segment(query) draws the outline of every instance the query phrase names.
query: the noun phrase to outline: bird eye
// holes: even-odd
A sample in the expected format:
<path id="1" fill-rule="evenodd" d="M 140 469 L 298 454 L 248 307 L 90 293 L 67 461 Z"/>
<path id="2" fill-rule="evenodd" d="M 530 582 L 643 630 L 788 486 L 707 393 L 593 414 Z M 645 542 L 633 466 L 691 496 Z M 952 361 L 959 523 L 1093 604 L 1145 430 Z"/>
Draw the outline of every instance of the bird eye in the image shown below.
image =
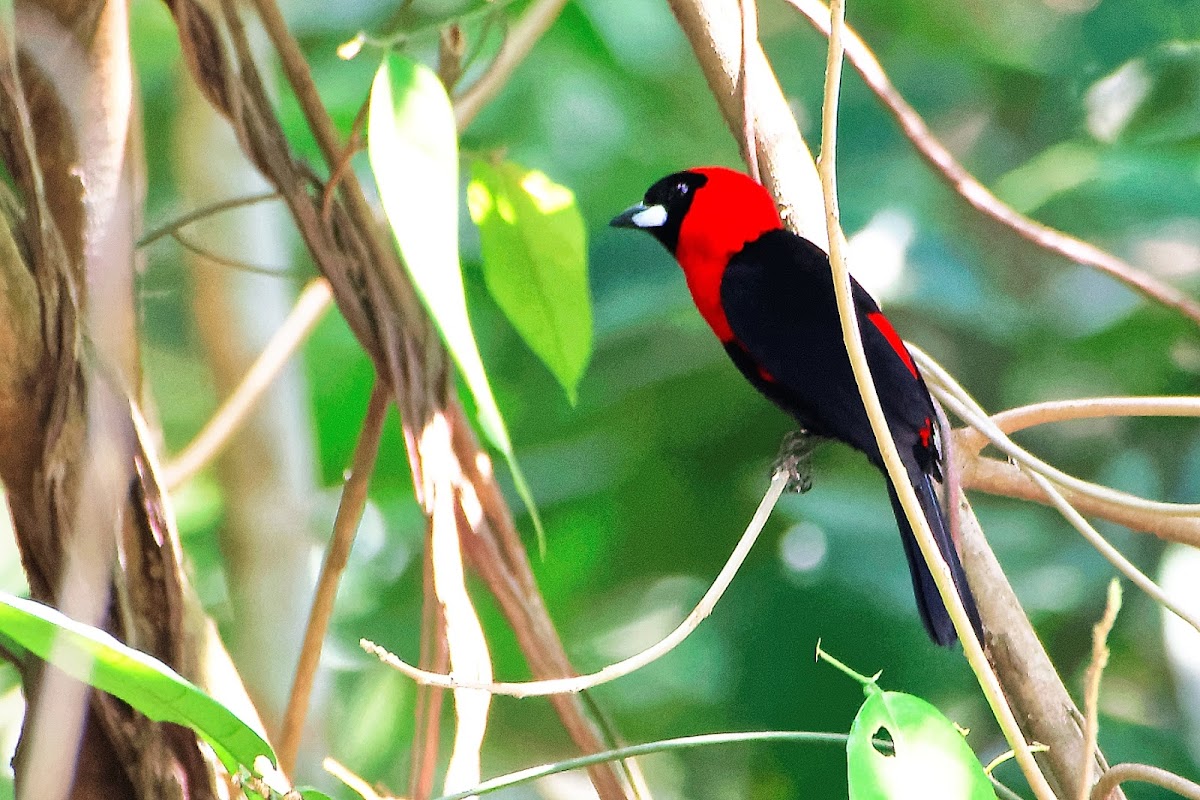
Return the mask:
<path id="1" fill-rule="evenodd" d="M 688 194 L 691 187 L 686 183 L 681 182 L 677 185 L 676 190 L 679 194 L 684 195 Z"/>

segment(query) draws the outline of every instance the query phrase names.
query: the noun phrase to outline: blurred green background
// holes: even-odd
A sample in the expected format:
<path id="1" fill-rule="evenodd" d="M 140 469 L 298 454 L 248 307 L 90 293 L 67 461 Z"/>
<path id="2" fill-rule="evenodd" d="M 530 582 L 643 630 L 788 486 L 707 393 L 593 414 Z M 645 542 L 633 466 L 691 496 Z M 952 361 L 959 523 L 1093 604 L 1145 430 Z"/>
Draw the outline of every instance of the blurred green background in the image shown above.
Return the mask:
<path id="1" fill-rule="evenodd" d="M 574 189 L 588 226 L 596 347 L 575 407 L 490 301 L 481 281 L 476 234 L 463 222 L 464 268 L 472 318 L 496 394 L 547 526 L 548 556 L 533 566 L 576 668 L 593 670 L 653 642 L 679 622 L 716 574 L 765 489 L 771 460 L 789 421 L 745 384 L 694 310 L 677 267 L 651 238 L 610 230 L 605 223 L 662 174 L 702 163 L 738 164 L 738 152 L 670 11 L 661 0 L 573 0 L 513 78 L 462 137 L 464 152 L 500 151 Z M 848 15 L 906 97 L 968 168 L 1019 210 L 1092 241 L 1195 294 L 1200 284 L 1200 3 L 1169 0 L 1016 0 L 1004 4 L 854 0 Z M 846 730 L 862 698 L 860 687 L 813 659 L 816 642 L 861 672 L 883 671 L 884 687 L 922 695 L 971 732 L 969 740 L 985 762 L 1005 749 L 960 652 L 931 646 L 920 627 L 882 480 L 856 453 L 828 444 L 816 455 L 813 491 L 783 500 L 752 557 L 709 622 L 668 658 L 594 693 L 626 741 L 636 742 L 700 732 L 764 729 Z M 839 174 L 844 226 L 855 241 L 850 268 L 876 290 L 900 332 L 939 359 L 988 410 L 1076 395 L 1193 393 L 1200 364 L 1196 327 L 1093 272 L 1047 256 L 975 214 L 932 175 L 856 75 L 848 74 L 841 107 Z M 412 730 L 414 687 L 357 650 L 365 636 L 415 662 L 420 618 L 422 520 L 413 499 L 397 423 L 391 420 L 375 478 L 371 514 L 342 587 L 330 651 L 335 677 L 326 725 L 331 754 L 358 774 L 403 792 Z M 1055 514 L 1033 504 L 974 496 L 986 532 L 1070 689 L 1077 693 L 1111 568 Z M 403 6 L 355 1 L 289 8 L 324 98 L 345 132 L 364 98 L 380 53 L 369 47 L 351 63 L 338 60 L 334 48 L 359 32 L 411 31 L 403 50 L 429 61 L 440 22 L 461 16 L 470 42 L 487 36 L 468 83 L 495 51 L 502 29 L 488 15 L 515 16 L 525 5 L 416 0 Z M 1100 740 L 1111 761 L 1146 761 L 1196 777 L 1185 734 L 1187 721 L 1165 659 L 1158 608 L 1131 590 L 1112 639 Z M 1072 423 L 1019 436 L 1035 452 L 1074 474 L 1159 499 L 1194 502 L 1200 495 L 1200 435 L 1190 421 L 1151 419 Z M 755 745 L 648 758 L 644 763 L 657 798 L 844 797 L 844 752 L 835 746 Z M 187 442 L 217 403 L 190 320 L 188 277 L 176 246 L 155 246 L 139 288 L 150 379 L 171 451 Z M 330 314 L 303 351 L 328 520 L 360 425 L 372 368 L 340 319 Z M 150 226 L 181 213 L 170 162 L 179 48 L 162 4 L 137 0 L 132 27 L 147 125 Z M 809 142 L 816 145 L 825 42 L 801 17 L 780 2 L 761 2 L 762 39 Z M 570 755 L 574 752 L 546 701 L 499 698 L 484 753 L 485 776 Z M 201 591 L 226 633 L 235 627 L 213 534 L 224 520 L 221 492 L 207 474 L 179 494 L 180 524 Z M 475 592 L 500 678 L 528 675 L 504 620 L 483 590 Z M 1156 539 L 1099 525 L 1134 562 L 1153 573 L 1164 549 Z M 562 779 L 502 796 L 584 797 L 581 779 Z M 282 99 L 283 113 L 298 150 L 314 153 L 292 99 Z M 313 268 L 295 244 L 297 285 Z M 1020 787 L 1019 771 L 1010 763 L 997 774 Z M 509 492 L 531 549 L 532 527 Z M 1132 799 L 1165 796 L 1136 786 Z"/>

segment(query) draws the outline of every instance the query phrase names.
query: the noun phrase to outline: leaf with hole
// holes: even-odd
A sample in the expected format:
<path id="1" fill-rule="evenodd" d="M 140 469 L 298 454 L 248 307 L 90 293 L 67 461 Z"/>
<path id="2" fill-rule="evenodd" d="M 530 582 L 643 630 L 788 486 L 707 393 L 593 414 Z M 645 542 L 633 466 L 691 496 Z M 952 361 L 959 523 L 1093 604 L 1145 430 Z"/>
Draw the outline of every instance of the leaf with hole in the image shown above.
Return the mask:
<path id="1" fill-rule="evenodd" d="M 489 292 L 533 352 L 544 362 L 565 390 L 572 404 L 576 402 L 578 385 L 591 354 L 592 318 L 588 287 L 585 226 L 572 192 L 536 170 L 528 170 L 511 162 L 490 163 L 478 159 L 473 163 L 467 193 L 468 210 L 480 231 L 483 274 Z"/>
<path id="2" fill-rule="evenodd" d="M 544 534 L 529 490 L 517 465 L 509 435 L 489 383 L 469 319 L 458 251 L 458 162 L 457 133 L 452 105 L 439 78 L 428 67 L 391 52 L 383 61 L 373 81 L 368 108 L 368 154 L 382 204 L 410 276 L 476 402 L 479 422 L 489 441 L 504 455 L 511 469 L 518 492 L 530 510 L 542 546 Z"/>
<path id="3" fill-rule="evenodd" d="M 274 764 L 275 756 L 265 740 L 230 710 L 157 659 L 127 646 L 105 632 L 78 622 L 45 605 L 0 593 L 0 634 L 79 680 L 118 698 L 153 720 L 171 722 L 188 727 L 210 744 L 225 768 L 235 775 L 240 765 L 251 769 L 258 757 L 265 756 Z"/>
<path id="4" fill-rule="evenodd" d="M 995 792 L 982 767 L 960 731 L 933 706 L 919 697 L 899 692 L 887 692 L 871 687 L 852 725 L 847 746 L 849 800 L 996 800 Z M 894 753 L 881 752 L 872 741 L 876 738 L 890 739 L 894 746 Z"/>

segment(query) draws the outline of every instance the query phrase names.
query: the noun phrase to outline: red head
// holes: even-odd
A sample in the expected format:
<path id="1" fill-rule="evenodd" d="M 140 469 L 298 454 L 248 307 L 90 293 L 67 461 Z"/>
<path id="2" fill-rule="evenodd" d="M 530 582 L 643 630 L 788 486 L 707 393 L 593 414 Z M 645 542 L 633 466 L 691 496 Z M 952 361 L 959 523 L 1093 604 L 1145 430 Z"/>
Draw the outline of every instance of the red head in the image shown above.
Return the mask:
<path id="1" fill-rule="evenodd" d="M 764 187 L 742 173 L 722 167 L 704 167 L 668 175 L 649 188 L 643 201 L 612 220 L 613 226 L 639 228 L 653 234 L 678 260 L 698 309 L 722 342 L 733 338 L 720 303 L 720 283 L 725 268 L 732 256 L 765 233 L 782 227 L 774 200 Z"/>

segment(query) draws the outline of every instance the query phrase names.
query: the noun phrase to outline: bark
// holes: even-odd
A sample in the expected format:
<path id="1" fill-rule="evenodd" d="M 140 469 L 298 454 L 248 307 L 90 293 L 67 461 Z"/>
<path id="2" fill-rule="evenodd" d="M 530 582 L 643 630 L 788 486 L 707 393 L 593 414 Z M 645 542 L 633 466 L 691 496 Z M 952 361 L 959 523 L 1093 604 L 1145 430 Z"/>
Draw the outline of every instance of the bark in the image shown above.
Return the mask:
<path id="1" fill-rule="evenodd" d="M 0 362 L 0 473 L 33 598 L 56 606 L 75 619 L 98 626 L 188 675 L 196 676 L 205 628 L 197 625 L 169 507 L 155 477 L 154 459 L 135 400 L 141 388 L 132 289 L 142 190 L 140 124 L 134 103 L 125 2 L 47 2 L 18 2 L 14 28 L 0 33 L 0 154 L 20 193 L 6 216 L 8 236 L 0 237 L 4 302 Z M 34 798 L 215 798 L 215 774 L 189 730 L 150 722 L 110 696 L 96 693 L 32 659 L 19 662 L 29 707 L 15 765 L 19 796 Z"/>

